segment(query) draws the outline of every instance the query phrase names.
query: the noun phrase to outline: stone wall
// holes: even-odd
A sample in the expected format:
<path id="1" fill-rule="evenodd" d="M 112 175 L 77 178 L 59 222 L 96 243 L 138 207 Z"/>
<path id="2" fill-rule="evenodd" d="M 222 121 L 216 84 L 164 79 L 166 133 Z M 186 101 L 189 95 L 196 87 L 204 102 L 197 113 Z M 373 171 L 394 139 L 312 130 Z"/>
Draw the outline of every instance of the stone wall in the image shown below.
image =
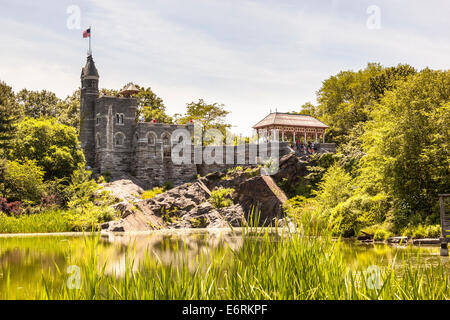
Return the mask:
<path id="1" fill-rule="evenodd" d="M 194 179 L 197 173 L 196 167 L 192 160 L 192 155 L 190 163 L 177 165 L 172 162 L 171 155 L 171 138 L 174 131 L 178 129 L 186 129 L 192 133 L 193 129 L 193 125 L 177 125 L 154 123 L 139 122 L 136 127 L 136 131 L 134 137 L 133 162 L 131 169 L 132 174 L 145 183 L 147 188 L 160 185 L 166 182 L 172 182 L 175 186 Z"/>
<path id="2" fill-rule="evenodd" d="M 222 155 L 222 163 L 214 163 L 210 164 L 204 163 L 197 165 L 197 172 L 202 176 L 212 172 L 220 171 L 226 169 L 238 166 L 247 165 L 255 165 L 263 162 L 273 156 L 275 156 L 275 153 L 271 151 L 273 147 L 277 147 L 277 144 L 268 143 L 264 145 L 252 145 L 252 149 L 249 144 L 238 146 L 223 146 Z M 292 151 L 287 142 L 278 142 L 278 159 Z M 228 160 L 230 160 L 233 159 L 233 164 L 227 164 Z M 256 152 L 251 152 L 248 150 L 256 150 Z M 208 151 L 209 147 L 203 147 Z"/>
<path id="3" fill-rule="evenodd" d="M 97 101 L 95 108 L 95 139 L 96 147 L 95 168 L 99 169 L 100 173 L 108 172 L 113 175 L 123 172 L 130 172 L 133 159 L 133 139 L 135 128 L 135 116 L 137 101 L 135 98 L 128 98 L 105 96 L 101 96 Z"/>

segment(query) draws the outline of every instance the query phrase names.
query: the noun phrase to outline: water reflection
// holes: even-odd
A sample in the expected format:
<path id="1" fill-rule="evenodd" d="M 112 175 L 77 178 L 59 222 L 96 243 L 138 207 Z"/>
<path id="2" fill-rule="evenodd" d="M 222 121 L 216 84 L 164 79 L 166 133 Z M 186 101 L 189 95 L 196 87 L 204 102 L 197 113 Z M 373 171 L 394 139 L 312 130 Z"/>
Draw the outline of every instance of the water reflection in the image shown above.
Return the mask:
<path id="1" fill-rule="evenodd" d="M 124 273 L 126 256 L 128 251 L 132 250 L 135 258 L 134 269 L 138 268 L 139 264 L 146 255 L 166 265 L 175 265 L 189 262 L 195 269 L 195 261 L 202 253 L 207 260 L 210 249 L 223 252 L 223 264 L 232 263 L 233 255 L 230 249 L 238 251 L 244 248 L 242 241 L 241 230 L 235 229 L 233 233 L 230 229 L 210 230 L 175 230 L 136 235 L 113 234 L 101 236 L 98 246 L 98 253 L 100 264 L 106 264 L 106 273 L 119 276 Z M 42 285 L 42 276 L 50 274 L 55 278 L 60 278 L 60 282 L 65 281 L 67 267 L 87 254 L 86 240 L 80 235 L 64 236 L 2 237 L 0 237 L 0 298 L 36 298 L 32 293 L 38 290 L 32 290 Z M 338 249 L 343 253 L 344 259 L 349 268 L 355 270 L 372 265 L 385 266 L 392 263 L 400 267 L 405 263 L 409 265 L 436 265 L 440 263 L 450 267 L 448 258 L 439 256 L 439 246 L 392 246 L 384 244 L 363 244 L 352 241 L 344 241 Z M 275 247 L 277 242 L 278 235 L 272 238 Z"/>

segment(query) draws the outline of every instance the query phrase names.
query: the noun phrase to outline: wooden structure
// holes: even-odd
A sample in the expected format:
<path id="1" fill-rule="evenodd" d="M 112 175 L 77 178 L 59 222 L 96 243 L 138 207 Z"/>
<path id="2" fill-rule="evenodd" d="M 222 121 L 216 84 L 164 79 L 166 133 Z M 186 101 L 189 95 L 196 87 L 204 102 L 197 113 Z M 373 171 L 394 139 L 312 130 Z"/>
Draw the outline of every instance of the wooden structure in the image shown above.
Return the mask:
<path id="1" fill-rule="evenodd" d="M 139 91 L 134 84 L 130 82 L 126 85 L 124 87 L 119 93 L 123 95 L 125 97 L 130 97 L 134 94 L 137 94 Z"/>
<path id="2" fill-rule="evenodd" d="M 441 256 L 448 256 L 448 247 L 447 245 L 448 241 L 448 237 L 450 237 L 450 212 L 446 214 L 445 205 L 445 199 L 446 197 L 450 197 L 450 194 L 439 194 L 440 209 L 441 231 L 441 237 L 440 241 L 441 245 L 440 252 Z"/>
<path id="3" fill-rule="evenodd" d="M 296 114 L 275 112 L 276 113 L 271 113 L 262 120 L 252 127 L 257 130 L 258 137 L 267 135 L 268 132 L 272 132 L 277 129 L 281 135 L 281 141 L 285 141 L 290 136 L 293 142 L 297 141 L 297 140 L 306 144 L 309 140 L 318 143 L 322 140 L 322 143 L 325 143 L 325 130 L 329 127 L 317 119 L 309 115 Z"/>

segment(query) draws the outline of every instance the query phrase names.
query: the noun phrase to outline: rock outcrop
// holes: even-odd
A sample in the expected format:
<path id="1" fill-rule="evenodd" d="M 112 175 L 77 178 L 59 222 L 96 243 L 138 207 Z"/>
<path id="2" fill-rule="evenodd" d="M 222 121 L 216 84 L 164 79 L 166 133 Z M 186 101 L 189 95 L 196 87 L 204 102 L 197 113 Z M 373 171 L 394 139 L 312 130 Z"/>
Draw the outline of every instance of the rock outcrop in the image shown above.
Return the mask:
<path id="1" fill-rule="evenodd" d="M 282 208 L 287 198 L 283 191 L 279 188 L 270 176 L 257 176 L 241 183 L 236 190 L 236 201 L 241 204 L 248 217 L 249 214 L 259 215 L 260 224 L 270 224 L 271 221 L 278 218 L 279 219 L 283 217 L 283 213 Z"/>
<path id="2" fill-rule="evenodd" d="M 309 173 L 307 168 L 310 164 L 306 157 L 297 157 L 293 152 L 284 156 L 280 159 L 278 172 L 273 176 L 274 180 L 278 182 L 285 179 L 291 182 L 296 180 L 300 177 L 304 177 Z"/>
<path id="3" fill-rule="evenodd" d="M 260 225 L 271 225 L 276 222 L 285 225 L 290 223 L 283 215 L 283 205 L 287 199 L 286 195 L 277 185 L 275 181 L 280 180 L 284 177 L 291 179 L 297 175 L 306 174 L 306 162 L 299 161 L 294 155 L 290 154 L 283 157 L 280 162 L 280 171 L 272 177 L 260 175 L 259 167 L 248 167 L 244 170 L 223 171 L 209 174 L 191 183 L 186 183 L 171 189 L 150 199 L 145 200 L 141 199 L 142 189 L 130 180 L 123 179 L 105 185 L 105 190 L 109 190 L 119 202 L 114 208 L 122 214 L 119 220 L 102 224 L 102 230 L 109 231 L 141 231 L 168 228 L 214 228 L 231 226 L 238 227 L 246 223 L 251 216 L 259 215 Z M 233 203 L 232 205 L 224 208 L 215 208 L 209 201 L 212 192 L 218 188 L 233 188 L 234 192 L 230 197 Z"/>

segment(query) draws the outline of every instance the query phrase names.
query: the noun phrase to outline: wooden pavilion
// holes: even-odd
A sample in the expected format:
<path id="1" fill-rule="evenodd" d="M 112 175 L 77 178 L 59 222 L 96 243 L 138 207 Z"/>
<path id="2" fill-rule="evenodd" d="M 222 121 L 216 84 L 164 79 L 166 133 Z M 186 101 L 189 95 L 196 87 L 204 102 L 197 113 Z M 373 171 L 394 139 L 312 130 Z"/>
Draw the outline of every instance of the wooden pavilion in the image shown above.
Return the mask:
<path id="1" fill-rule="evenodd" d="M 298 141 L 306 143 L 309 141 L 313 141 L 318 144 L 321 139 L 323 144 L 325 141 L 325 130 L 329 127 L 317 119 L 309 115 L 296 114 L 275 112 L 276 113 L 271 113 L 255 125 L 252 127 L 257 130 L 258 137 L 263 136 L 268 132 L 272 132 L 274 130 L 278 130 L 281 134 L 281 141 L 285 141 L 285 138 L 289 139 L 290 135 L 293 142 Z"/>

